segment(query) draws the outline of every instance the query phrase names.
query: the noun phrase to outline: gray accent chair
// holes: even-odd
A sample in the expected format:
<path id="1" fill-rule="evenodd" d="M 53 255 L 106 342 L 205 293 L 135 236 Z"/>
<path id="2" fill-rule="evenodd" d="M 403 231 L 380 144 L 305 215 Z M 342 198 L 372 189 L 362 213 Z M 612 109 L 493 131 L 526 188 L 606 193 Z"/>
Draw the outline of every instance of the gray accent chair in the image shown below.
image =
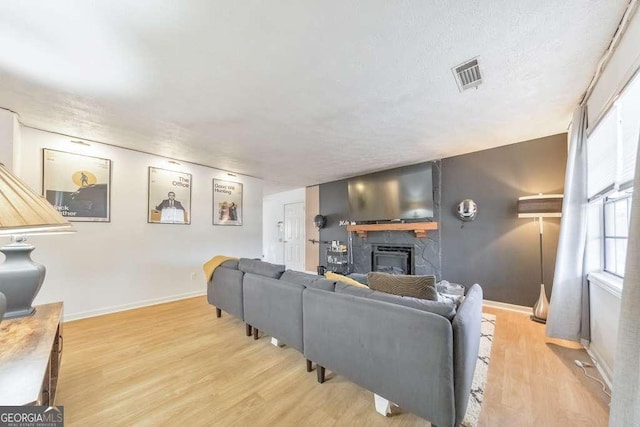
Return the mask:
<path id="1" fill-rule="evenodd" d="M 460 424 L 466 412 L 470 389 L 478 353 L 481 320 L 482 290 L 477 284 L 470 289 L 452 321 L 442 315 L 397 304 L 349 294 L 311 289 L 305 290 L 303 298 L 304 354 L 307 359 L 317 363 L 318 382 L 324 382 L 324 372 L 326 368 L 439 426 L 455 426 Z"/>

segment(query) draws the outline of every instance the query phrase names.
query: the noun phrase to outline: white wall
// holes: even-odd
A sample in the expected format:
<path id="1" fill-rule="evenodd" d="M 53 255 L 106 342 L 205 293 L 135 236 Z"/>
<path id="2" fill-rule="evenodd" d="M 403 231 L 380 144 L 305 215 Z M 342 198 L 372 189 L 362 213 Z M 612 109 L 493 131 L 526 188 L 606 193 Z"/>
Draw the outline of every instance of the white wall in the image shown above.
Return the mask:
<path id="1" fill-rule="evenodd" d="M 0 108 L 0 163 L 4 164 L 8 169 L 13 171 L 14 155 L 14 150 L 15 144 L 19 142 L 20 137 L 19 124 L 16 115 L 10 111 Z"/>
<path id="2" fill-rule="evenodd" d="M 265 196 L 263 202 L 263 260 L 274 263 L 280 264 L 284 264 L 284 244 L 279 239 L 277 227 L 278 221 L 284 221 L 284 205 L 291 203 L 305 202 L 305 187 L 297 189 Z"/>
<path id="3" fill-rule="evenodd" d="M 223 171 L 191 164 L 173 165 L 164 158 L 94 143 L 89 147 L 71 143 L 69 138 L 23 127 L 21 137 L 20 176 L 36 191 L 42 190 L 42 148 L 49 148 L 112 159 L 111 223 L 73 223 L 78 232 L 74 235 L 33 237 L 29 240 L 37 247 L 31 257 L 47 267 L 47 276 L 35 303 L 39 304 L 56 301 L 65 301 L 65 319 L 78 318 L 200 294 L 207 290 L 200 265 L 213 256 L 220 254 L 256 258 L 262 254 L 262 180 L 238 175 L 232 178 Z M 147 224 L 147 186 L 149 165 L 193 174 L 191 225 Z M 213 178 L 235 180 L 244 184 L 244 211 L 243 226 L 212 226 L 212 182 Z"/>

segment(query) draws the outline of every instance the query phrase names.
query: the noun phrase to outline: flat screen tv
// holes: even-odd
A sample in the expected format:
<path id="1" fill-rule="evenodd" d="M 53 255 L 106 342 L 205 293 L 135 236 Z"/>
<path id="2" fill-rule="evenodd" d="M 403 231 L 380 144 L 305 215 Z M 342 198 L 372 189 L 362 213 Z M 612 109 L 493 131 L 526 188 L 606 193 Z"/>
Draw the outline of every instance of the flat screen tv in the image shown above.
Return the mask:
<path id="1" fill-rule="evenodd" d="M 432 163 L 428 162 L 421 164 L 384 171 L 353 178 L 348 181 L 348 193 L 351 221 L 366 222 L 388 220 L 428 220 L 434 217 Z"/>

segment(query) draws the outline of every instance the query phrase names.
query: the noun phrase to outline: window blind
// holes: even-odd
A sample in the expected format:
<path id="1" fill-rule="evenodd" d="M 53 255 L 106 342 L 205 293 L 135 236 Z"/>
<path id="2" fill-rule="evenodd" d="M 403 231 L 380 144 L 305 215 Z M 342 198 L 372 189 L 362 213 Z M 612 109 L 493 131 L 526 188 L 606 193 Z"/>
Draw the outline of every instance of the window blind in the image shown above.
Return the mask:
<path id="1" fill-rule="evenodd" d="M 638 75 L 627 86 L 613 106 L 587 138 L 588 176 L 587 175 L 588 195 L 590 199 L 596 197 L 614 189 L 624 189 L 630 187 L 633 183 L 640 131 L 640 75 Z"/>
<path id="2" fill-rule="evenodd" d="M 587 142 L 587 150 L 588 172 L 587 178 L 588 188 L 588 196 L 590 198 L 608 191 L 614 188 L 617 176 L 618 150 L 618 137 L 617 110 L 613 107 L 588 137 Z"/>
<path id="3" fill-rule="evenodd" d="M 633 183 L 638 144 L 640 136 L 640 77 L 636 77 L 626 89 L 621 97 L 619 102 L 622 152 L 621 157 L 622 157 L 620 169 L 619 184 L 622 186 L 629 186 Z"/>

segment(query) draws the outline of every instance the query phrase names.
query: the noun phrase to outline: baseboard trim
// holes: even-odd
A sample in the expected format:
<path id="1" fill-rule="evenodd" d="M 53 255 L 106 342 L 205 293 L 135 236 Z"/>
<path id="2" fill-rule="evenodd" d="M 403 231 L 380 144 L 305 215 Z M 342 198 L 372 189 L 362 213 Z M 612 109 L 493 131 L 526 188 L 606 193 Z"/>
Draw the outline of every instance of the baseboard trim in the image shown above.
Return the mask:
<path id="1" fill-rule="evenodd" d="M 612 388 L 612 376 L 613 372 L 610 366 L 606 363 L 597 350 L 593 345 L 589 345 L 585 347 L 585 348 L 589 356 L 592 360 L 596 368 L 602 377 L 607 386 L 611 390 Z"/>
<path id="2" fill-rule="evenodd" d="M 128 310 L 150 306 L 156 305 L 179 300 L 201 296 L 206 294 L 206 290 L 202 290 L 164 297 L 140 301 L 132 303 L 108 307 L 76 313 L 64 315 L 64 321 L 66 322 L 115 313 Z"/>
<path id="3" fill-rule="evenodd" d="M 506 303 L 488 300 L 483 300 L 483 305 L 487 307 L 495 308 L 500 309 L 517 312 L 527 314 L 532 314 L 532 308 L 530 307 L 523 306 Z"/>

